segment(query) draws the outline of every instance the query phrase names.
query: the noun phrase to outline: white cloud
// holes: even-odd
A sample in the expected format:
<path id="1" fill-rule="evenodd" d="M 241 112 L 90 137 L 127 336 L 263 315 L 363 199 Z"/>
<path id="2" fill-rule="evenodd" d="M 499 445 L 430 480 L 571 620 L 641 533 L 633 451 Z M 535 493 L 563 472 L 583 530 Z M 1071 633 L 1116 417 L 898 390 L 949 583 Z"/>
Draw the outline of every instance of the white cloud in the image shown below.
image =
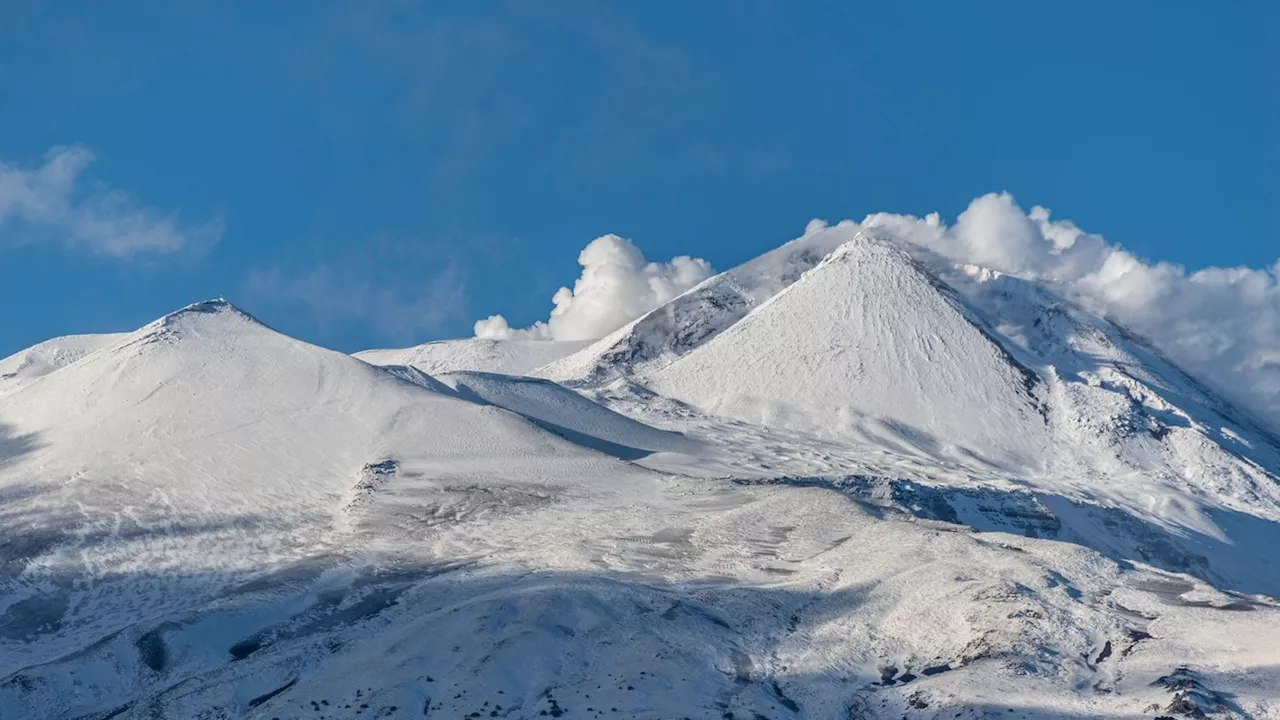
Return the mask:
<path id="1" fill-rule="evenodd" d="M 1008 193 L 979 197 L 947 228 L 935 213 L 922 219 L 904 215 L 882 214 L 867 216 L 862 225 L 891 228 L 902 237 L 958 262 L 981 265 L 1026 278 L 1046 281 L 1089 309 L 1148 339 L 1169 358 L 1243 405 L 1280 424 L 1280 262 L 1268 269 L 1211 267 L 1195 271 L 1163 262 L 1147 263 L 1100 236 L 1083 231 L 1068 221 L 1051 219 L 1049 210 L 1038 206 L 1025 213 Z"/>
<path id="2" fill-rule="evenodd" d="M 355 324 L 373 329 L 378 335 L 396 342 L 419 341 L 422 334 L 436 332 L 463 313 L 466 305 L 466 275 L 456 262 L 447 261 L 432 275 L 414 275 L 411 279 L 378 267 L 377 259 L 352 255 L 336 263 L 324 262 L 301 268 L 283 269 L 276 267 L 251 271 L 246 280 L 245 293 L 268 305 L 303 311 L 321 332 L 331 332 L 338 328 Z M 401 257 L 401 265 L 407 265 L 411 259 Z"/>
<path id="3" fill-rule="evenodd" d="M 714 271 L 705 260 L 682 256 L 663 262 L 648 262 L 638 248 L 629 240 L 610 234 L 595 239 L 582 250 L 578 260 L 583 269 L 573 288 L 562 287 L 552 297 L 554 308 L 546 321 L 539 321 L 529 328 L 513 329 L 502 315 L 495 315 L 475 323 L 475 335 L 484 338 L 514 338 L 569 340 L 587 340 L 600 338 L 652 309 L 661 305 L 710 276 Z"/>
<path id="4" fill-rule="evenodd" d="M 83 189 L 82 173 L 95 157 L 89 149 L 78 146 L 54 147 L 45 154 L 43 164 L 37 167 L 24 167 L 0 162 L 0 234 L 0 244 L 11 234 L 5 228 L 20 225 L 28 231 L 23 239 L 50 238 L 70 248 L 85 249 L 98 254 L 121 259 L 143 254 L 167 254 L 194 247 L 203 248 L 216 243 L 222 232 L 221 223 L 216 221 L 195 227 L 180 227 L 176 211 L 167 213 L 139 205 L 128 193 L 101 186 Z"/>

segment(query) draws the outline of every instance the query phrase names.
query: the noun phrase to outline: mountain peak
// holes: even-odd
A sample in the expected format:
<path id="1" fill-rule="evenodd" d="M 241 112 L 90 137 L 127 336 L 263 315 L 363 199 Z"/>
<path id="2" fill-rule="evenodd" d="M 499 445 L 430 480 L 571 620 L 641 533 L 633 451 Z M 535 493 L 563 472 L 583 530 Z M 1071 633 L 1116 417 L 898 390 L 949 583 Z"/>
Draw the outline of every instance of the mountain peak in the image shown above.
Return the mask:
<path id="1" fill-rule="evenodd" d="M 234 310 L 238 310 L 235 306 L 223 297 L 216 298 L 192 303 L 177 311 L 177 313 L 186 312 L 199 312 L 206 313 L 217 312 L 229 309 Z"/>
<path id="2" fill-rule="evenodd" d="M 860 234 L 852 223 L 843 222 L 837 225 L 818 229 L 709 279 L 578 352 L 551 363 L 538 370 L 538 374 L 556 381 L 575 383 L 599 383 L 626 374 L 648 372 L 674 360 L 713 338 L 743 318 L 755 308 L 788 287 L 839 247 Z"/>
<path id="3" fill-rule="evenodd" d="M 757 306 L 739 322 L 646 378 L 653 390 L 707 411 L 754 424 L 785 426 L 910 444 L 932 453 L 953 454 L 946 446 L 959 444 L 961 455 L 977 454 L 999 463 L 1035 464 L 1045 431 L 1024 372 L 976 323 L 954 293 L 897 244 L 862 232 L 845 242 L 790 286 Z"/>
<path id="4" fill-rule="evenodd" d="M 147 335 L 159 332 L 167 333 L 186 328 L 208 331 L 216 328 L 220 330 L 256 328 L 271 329 L 250 314 L 242 310 L 224 298 L 216 298 L 190 304 L 161 317 L 141 328 L 138 332 Z"/>
<path id="5" fill-rule="evenodd" d="M 224 298 L 220 297 L 193 303 L 163 316 L 160 320 L 171 319 L 194 314 L 208 315 L 223 314 L 229 314 L 258 323 L 253 316 L 239 308 Z"/>

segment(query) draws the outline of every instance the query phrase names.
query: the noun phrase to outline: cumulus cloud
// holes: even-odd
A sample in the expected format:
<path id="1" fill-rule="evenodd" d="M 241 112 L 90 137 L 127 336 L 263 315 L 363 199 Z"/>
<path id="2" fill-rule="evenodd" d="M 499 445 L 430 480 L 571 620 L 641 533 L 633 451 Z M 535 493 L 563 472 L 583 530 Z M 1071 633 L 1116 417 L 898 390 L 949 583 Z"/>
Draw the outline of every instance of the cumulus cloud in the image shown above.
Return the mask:
<path id="1" fill-rule="evenodd" d="M 629 240 L 610 234 L 595 239 L 582 250 L 578 260 L 583 269 L 572 289 L 563 286 L 552 296 L 554 307 L 546 321 L 540 321 L 527 328 L 513 329 L 502 315 L 495 315 L 475 323 L 476 337 L 501 339 L 512 338 L 570 340 L 588 340 L 600 338 L 703 281 L 713 273 L 712 267 L 704 260 L 682 255 L 665 262 L 648 262 L 638 248 Z"/>
<path id="2" fill-rule="evenodd" d="M 164 212 L 139 205 L 130 195 L 122 191 L 99 185 L 86 189 L 82 178 L 84 169 L 94 161 L 93 152 L 81 146 L 67 146 L 50 149 L 39 166 L 27 167 L 0 162 L 0 243 L 14 236 L 7 228 L 19 225 L 25 230 L 23 241 L 48 238 L 66 246 L 120 259 L 145 254 L 167 254 L 193 247 L 209 247 L 221 236 L 221 224 L 215 221 L 196 227 L 181 227 L 176 212 Z"/>
<path id="3" fill-rule="evenodd" d="M 1098 235 L 1083 231 L 1070 221 L 1052 219 L 1050 211 L 1038 206 L 1025 213 L 1007 192 L 976 198 L 951 227 L 944 224 L 936 213 L 920 219 L 909 215 L 879 214 L 868 216 L 861 226 L 888 228 L 901 237 L 960 263 L 979 265 L 1052 285 L 1087 308 L 1148 339 L 1169 358 L 1246 407 L 1253 409 L 1280 428 L 1280 262 L 1269 268 L 1209 268 L 1193 271 L 1165 262 L 1147 262 Z"/>

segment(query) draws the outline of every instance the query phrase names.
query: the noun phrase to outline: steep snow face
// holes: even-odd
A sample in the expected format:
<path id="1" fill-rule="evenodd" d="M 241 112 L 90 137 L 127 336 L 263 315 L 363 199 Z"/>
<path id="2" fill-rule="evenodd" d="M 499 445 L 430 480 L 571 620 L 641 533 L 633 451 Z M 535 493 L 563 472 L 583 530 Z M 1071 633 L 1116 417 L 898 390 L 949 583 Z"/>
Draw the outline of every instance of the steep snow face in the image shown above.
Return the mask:
<path id="1" fill-rule="evenodd" d="M 569 384 L 598 383 L 664 364 L 708 341 L 745 316 L 757 306 L 795 281 L 842 243 L 857 234 L 856 225 L 846 222 L 834 227 L 821 227 L 737 267 L 717 275 L 578 352 L 548 364 L 532 374 Z"/>
<path id="2" fill-rule="evenodd" d="M 124 337 L 125 333 L 112 334 L 93 334 L 65 336 L 49 340 L 0 360 L 0 394 L 17 388 L 67 365 L 71 364 L 100 349 L 109 346 Z"/>
<path id="3" fill-rule="evenodd" d="M 413 366 L 431 375 L 457 371 L 472 371 L 519 375 L 528 374 L 537 368 L 582 349 L 590 343 L 581 341 L 564 341 L 468 338 L 431 342 L 410 348 L 369 350 L 356 353 L 355 357 L 374 365 L 384 366 L 395 365 Z"/>
<path id="4" fill-rule="evenodd" d="M 805 275 L 716 337 L 645 378 L 649 388 L 710 412 L 755 424 L 807 430 L 830 436 L 886 437 L 948 458 L 979 458 L 1010 469 L 1037 468 L 1048 439 L 1037 380 L 979 328 L 952 295 L 918 267 L 907 254 L 885 242 L 861 236 L 846 243 Z"/>

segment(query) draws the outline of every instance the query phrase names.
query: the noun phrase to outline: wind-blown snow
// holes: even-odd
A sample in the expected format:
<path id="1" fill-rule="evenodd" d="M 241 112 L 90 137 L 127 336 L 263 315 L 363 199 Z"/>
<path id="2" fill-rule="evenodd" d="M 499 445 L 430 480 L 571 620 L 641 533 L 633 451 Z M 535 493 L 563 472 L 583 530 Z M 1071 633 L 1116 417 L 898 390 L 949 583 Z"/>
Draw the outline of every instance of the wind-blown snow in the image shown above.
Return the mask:
<path id="1" fill-rule="evenodd" d="M 513 329 L 502 315 L 495 315 L 475 323 L 475 333 L 478 338 L 497 339 L 518 338 L 569 341 L 594 340 L 605 335 L 647 311 L 664 303 L 710 276 L 713 270 L 705 260 L 680 255 L 666 262 L 649 262 L 631 241 L 612 234 L 595 239 L 583 249 L 578 259 L 583 271 L 572 288 L 561 287 L 553 297 L 554 308 L 546 321 L 539 321 L 529 328 Z"/>

